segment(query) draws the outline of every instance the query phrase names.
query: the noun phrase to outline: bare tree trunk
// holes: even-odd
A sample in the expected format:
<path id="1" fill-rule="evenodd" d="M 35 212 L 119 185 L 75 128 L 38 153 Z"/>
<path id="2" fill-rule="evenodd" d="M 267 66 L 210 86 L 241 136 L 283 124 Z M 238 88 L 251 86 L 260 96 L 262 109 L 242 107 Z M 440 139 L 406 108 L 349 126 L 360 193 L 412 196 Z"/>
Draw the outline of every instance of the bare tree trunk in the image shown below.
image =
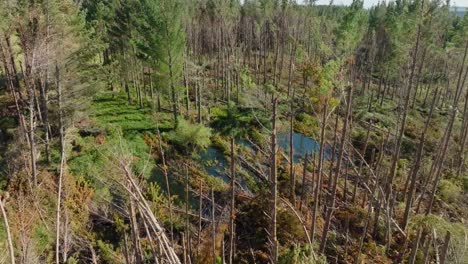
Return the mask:
<path id="1" fill-rule="evenodd" d="M 190 234 L 189 212 L 189 190 L 189 177 L 188 164 L 185 164 L 186 173 L 185 186 L 186 191 L 185 196 L 185 217 L 186 241 L 187 258 L 187 262 L 188 264 L 188 259 L 190 259 L 190 248 L 189 244 L 191 235 Z"/>
<path id="2" fill-rule="evenodd" d="M 180 261 L 173 248 L 162 227 L 159 222 L 154 215 L 148 202 L 143 194 L 141 189 L 138 185 L 133 178 L 134 177 L 131 171 L 130 164 L 125 160 L 120 160 L 119 162 L 121 167 L 125 173 L 126 178 L 131 185 L 130 189 L 124 183 L 118 182 L 128 193 L 137 203 L 143 213 L 143 219 L 147 221 L 155 234 L 157 234 L 156 239 L 157 237 L 158 242 L 162 249 L 168 263 L 173 264 L 180 264 Z"/>
<path id="3" fill-rule="evenodd" d="M 295 58 L 296 45 L 295 42 L 291 48 L 289 59 L 288 76 L 288 94 L 288 98 L 291 94 L 292 78 L 293 65 Z"/>
<path id="4" fill-rule="evenodd" d="M 290 113 L 289 144 L 289 157 L 290 161 L 289 162 L 290 190 L 291 203 L 295 206 L 296 206 L 296 197 L 295 193 L 296 185 L 296 180 L 294 170 L 294 156 L 293 137 L 294 133 L 293 129 L 294 115 L 293 104 L 294 96 L 292 97 L 290 108 Z"/>
<path id="5" fill-rule="evenodd" d="M 421 238 L 422 230 L 421 228 L 418 232 L 416 237 L 413 243 L 414 243 L 412 249 L 411 254 L 408 260 L 408 264 L 414 264 L 414 263 L 416 259 L 416 255 L 419 245 Z"/>
<path id="6" fill-rule="evenodd" d="M 448 230 L 447 232 L 444 241 L 440 258 L 440 264 L 445 264 L 448 253 L 448 250 L 451 238 L 451 234 Z"/>
<path id="7" fill-rule="evenodd" d="M 64 138 L 65 134 L 63 121 L 62 102 L 62 91 L 61 86 L 59 69 L 56 64 L 56 70 L 55 74 L 56 82 L 58 96 L 59 116 L 60 146 L 61 154 L 60 152 L 61 158 L 60 169 L 58 177 L 58 192 L 57 197 L 56 220 L 56 253 L 55 251 L 56 263 L 58 264 L 61 262 L 59 257 L 60 253 L 60 223 L 61 207 L 62 185 L 64 172 L 65 160 L 65 143 Z"/>
<path id="8" fill-rule="evenodd" d="M 278 99 L 272 95 L 272 107 L 273 109 L 271 121 L 272 123 L 271 142 L 270 173 L 270 204 L 271 202 L 270 215 L 271 221 L 269 235 L 270 237 L 271 263 L 276 264 L 278 260 L 278 252 L 277 229 L 277 166 L 276 156 L 277 150 L 276 125 L 277 111 L 277 107 Z"/>
<path id="9" fill-rule="evenodd" d="M 29 121 L 28 134 L 30 146 L 30 153 L 31 171 L 33 183 L 33 186 L 36 187 L 37 185 L 37 174 L 36 159 L 37 161 L 36 154 L 35 133 L 35 120 L 34 122 L 35 117 L 34 94 L 33 88 L 29 86 L 28 90 L 29 108 Z"/>
<path id="10" fill-rule="evenodd" d="M 137 219 L 135 205 L 134 199 L 131 196 L 130 201 L 130 208 L 129 217 L 132 235 L 133 244 L 133 248 L 136 262 L 136 264 L 141 264 L 143 263 L 142 256 L 142 252 L 140 247 L 140 243 L 139 230 Z"/>
<path id="11" fill-rule="evenodd" d="M 47 90 L 48 83 L 47 76 L 46 74 L 45 79 L 46 80 L 41 81 L 40 88 L 41 86 L 40 92 L 41 106 L 42 110 L 43 120 L 42 118 L 44 128 L 45 146 L 46 162 L 49 163 L 51 159 L 50 154 L 50 129 L 48 109 L 47 102 Z"/>
<path id="12" fill-rule="evenodd" d="M 158 128 L 157 132 L 158 132 L 159 147 L 162 161 L 162 168 L 165 178 L 166 190 L 168 197 L 168 202 L 170 218 L 170 232 L 171 242 L 172 244 L 174 240 L 173 227 L 173 215 L 171 195 L 170 189 L 169 178 L 167 170 L 167 166 L 165 160 L 165 156 L 164 151 L 162 147 L 162 143 L 161 142 L 162 138 Z"/>
<path id="13" fill-rule="evenodd" d="M 234 254 L 234 246 L 235 226 L 235 222 L 234 224 L 235 216 L 235 161 L 234 146 L 235 142 L 234 141 L 234 137 L 231 137 L 230 143 L 231 151 L 231 162 L 230 166 L 231 174 L 231 187 L 230 216 L 229 231 L 230 235 L 229 240 L 229 251 L 228 262 L 229 264 L 233 264 Z"/>
<path id="14" fill-rule="evenodd" d="M 317 217 L 321 191 L 323 178 L 323 164 L 324 158 L 325 136 L 326 126 L 328 101 L 327 101 L 323 110 L 321 129 L 320 136 L 320 141 L 319 158 L 318 165 L 317 180 L 315 185 L 314 196 L 314 202 L 312 214 L 312 222 L 311 239 L 313 243 L 315 235 Z M 334 152 L 334 149 L 331 150 Z M 332 157 L 334 156 L 332 153 Z"/>
<path id="15" fill-rule="evenodd" d="M 216 264 L 216 222 L 215 220 L 216 206 L 214 198 L 214 191 L 212 187 L 211 189 L 211 201 L 212 209 L 211 215 L 212 231 L 212 260 L 213 264 Z"/>
<path id="16" fill-rule="evenodd" d="M 417 176 L 420 168 L 425 141 L 427 131 L 429 127 L 435 105 L 435 103 L 439 89 L 437 87 L 434 96 L 432 102 L 430 111 L 426 121 L 425 126 L 421 134 L 420 143 L 417 152 L 417 157 L 414 165 L 411 171 L 410 176 L 411 181 L 408 194 L 407 192 L 406 205 L 403 219 L 403 223 L 402 227 L 404 231 L 406 229 L 412 204 L 413 198 L 416 188 Z"/>
<path id="17" fill-rule="evenodd" d="M 351 114 L 352 98 L 353 88 L 351 85 L 348 89 L 347 103 L 348 103 L 347 107 L 346 116 L 344 121 L 343 128 L 341 136 L 341 141 L 340 150 L 337 162 L 336 170 L 331 193 L 331 201 L 328 209 L 324 227 L 319 252 L 323 253 L 325 249 L 329 228 L 335 205 L 337 185 L 340 172 L 341 164 L 343 159 L 345 144 L 346 146 L 347 129 Z"/>
<path id="18" fill-rule="evenodd" d="M 11 264 L 15 264 L 15 260 L 13 243 L 8 220 L 5 208 L 5 204 L 7 199 L 7 195 L 4 194 L 1 198 L 0 196 L 0 209 L 3 217 L 7 238 L 8 248 L 10 256 L 10 260 Z"/>
<path id="19" fill-rule="evenodd" d="M 426 215 L 430 214 L 432 212 L 432 208 L 435 197 L 435 195 L 440 178 L 442 174 L 442 169 L 444 160 L 446 155 L 445 155 L 448 147 L 454 122 L 458 111 L 456 107 L 452 110 L 452 115 L 448 125 L 445 132 L 445 136 L 443 138 L 442 145 L 441 143 L 442 150 L 440 153 L 440 158 L 435 160 L 435 177 L 431 192 L 430 197 L 429 203 L 426 211 Z"/>
<path id="20" fill-rule="evenodd" d="M 202 74 L 202 78 L 201 85 L 199 85 L 197 90 L 198 92 L 198 113 L 197 117 L 198 119 L 198 123 L 202 124 L 202 114 L 201 110 L 202 104 L 202 90 L 204 83 L 204 77 Z"/>
<path id="21" fill-rule="evenodd" d="M 363 245 L 365 238 L 366 238 L 370 220 L 371 215 L 372 211 L 372 204 L 373 203 L 369 202 L 368 207 L 367 216 L 366 216 L 364 228 L 361 236 L 357 253 L 355 257 L 354 263 L 357 264 L 361 263 L 359 261 L 362 250 Z M 372 199 L 378 184 L 376 183 L 372 191 L 369 195 L 371 196 L 371 200 Z"/>
<path id="22" fill-rule="evenodd" d="M 200 179 L 199 186 L 199 199 L 198 218 L 198 224 L 197 243 L 197 259 L 198 259 L 200 251 L 201 241 L 202 223 L 202 209 L 203 193 L 202 195 L 203 188 L 203 184 L 202 179 Z"/>
<path id="23" fill-rule="evenodd" d="M 414 91 L 413 99 L 411 108 L 413 109 L 415 106 L 416 101 L 418 96 L 419 87 L 420 83 L 419 82 L 421 78 L 421 74 L 424 67 L 425 60 L 427 51 L 427 47 L 424 47 L 423 54 L 422 53 L 421 63 L 418 69 L 418 72 L 416 76 L 416 83 Z"/>
<path id="24" fill-rule="evenodd" d="M 424 249 L 424 255 L 423 253 L 424 259 L 423 261 L 422 264 L 426 264 L 430 256 L 430 252 L 429 251 L 432 240 L 432 236 L 429 236 L 428 240 L 426 241 L 426 245 Z"/>
<path id="25" fill-rule="evenodd" d="M 308 154 L 306 153 L 304 157 L 303 171 L 302 178 L 301 194 L 300 198 L 299 211 L 303 212 L 302 211 L 303 203 L 306 198 L 305 190 L 306 186 L 306 180 L 307 168 Z M 314 171 L 311 172 L 314 174 Z M 313 176 L 312 178 L 314 178 Z"/>
<path id="26" fill-rule="evenodd" d="M 397 165 L 400 157 L 400 150 L 406 126 L 406 123 L 411 94 L 413 84 L 414 74 L 416 66 L 420 39 L 421 31 L 421 26 L 419 25 L 418 27 L 415 47 L 413 53 L 412 62 L 408 84 L 407 89 L 405 96 L 403 115 L 399 132 L 396 144 L 396 148 L 393 156 L 391 165 L 390 174 L 387 181 L 386 186 L 385 201 L 389 198 L 392 190 L 393 180 L 396 174 L 397 169 Z"/>

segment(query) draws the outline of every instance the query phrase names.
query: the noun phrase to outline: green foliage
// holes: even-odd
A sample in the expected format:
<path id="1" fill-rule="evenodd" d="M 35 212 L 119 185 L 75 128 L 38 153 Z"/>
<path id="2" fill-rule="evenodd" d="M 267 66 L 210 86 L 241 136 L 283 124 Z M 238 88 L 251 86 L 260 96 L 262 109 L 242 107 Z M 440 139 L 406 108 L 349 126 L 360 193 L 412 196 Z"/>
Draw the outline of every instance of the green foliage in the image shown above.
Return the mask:
<path id="1" fill-rule="evenodd" d="M 42 225 L 38 225 L 34 231 L 34 236 L 33 238 L 36 244 L 38 252 L 43 252 L 46 250 L 50 249 L 51 246 L 54 240 L 54 236 L 46 227 Z"/>
<path id="2" fill-rule="evenodd" d="M 242 70 L 240 75 L 242 82 L 244 88 L 249 89 L 255 89 L 257 86 L 254 79 L 252 77 L 249 73 L 249 70 L 246 68 Z"/>
<path id="3" fill-rule="evenodd" d="M 243 115 L 235 105 L 231 102 L 228 106 L 224 111 L 222 110 L 217 113 L 217 119 L 213 123 L 213 127 L 218 129 L 222 134 L 227 136 L 232 137 L 238 138 L 241 134 L 245 133 L 245 131 L 248 126 L 248 123 L 252 120 L 249 120 L 248 115 Z"/>
<path id="4" fill-rule="evenodd" d="M 468 175 L 463 175 L 465 176 L 461 179 L 463 187 L 463 191 L 464 193 L 468 193 Z"/>
<path id="5" fill-rule="evenodd" d="M 105 263 L 122 263 L 124 262 L 120 260 L 112 245 L 105 242 L 101 240 L 98 240 L 97 243 L 97 247 L 99 251 L 99 255 Z"/>
<path id="6" fill-rule="evenodd" d="M 100 126 L 106 128 L 113 126 L 118 127 L 124 132 L 132 132 L 154 131 L 157 127 L 150 114 L 151 110 L 145 109 L 141 110 L 137 105 L 127 105 L 126 96 L 124 93 L 120 93 L 112 95 L 111 93 L 101 93 L 95 99 L 92 107 L 93 111 L 92 117 L 94 117 Z"/>
<path id="7" fill-rule="evenodd" d="M 337 48 L 338 56 L 346 58 L 348 54 L 352 54 L 363 35 L 363 31 L 365 27 L 365 22 L 367 22 L 367 15 L 362 8 L 363 4 L 363 0 L 353 0 L 353 1 L 336 32 L 337 38 L 336 42 Z"/>
<path id="8" fill-rule="evenodd" d="M 297 122 L 294 122 L 294 130 L 301 133 L 310 136 L 318 135 L 317 134 L 319 131 L 319 124 L 317 120 L 310 115 L 305 113 L 301 113 L 296 116 L 296 118 Z"/>
<path id="9" fill-rule="evenodd" d="M 442 179 L 439 184 L 438 187 L 438 193 L 442 198 L 445 201 L 449 202 L 453 202 L 455 201 L 461 196 L 462 192 L 462 188 L 451 181 L 450 180 Z"/>
<path id="10" fill-rule="evenodd" d="M 181 147 L 185 150 L 190 151 L 197 149 L 206 149 L 211 143 L 210 136 L 211 138 L 211 129 L 204 126 L 200 124 L 194 124 L 184 119 L 180 119 L 177 128 L 173 131 L 168 132 L 163 134 L 165 138 Z"/>
<path id="11" fill-rule="evenodd" d="M 176 88 L 175 83 L 181 79 L 184 59 L 183 55 L 185 46 L 185 34 L 184 27 L 182 23 L 182 19 L 185 7 L 182 1 L 178 0 L 159 0 L 155 1 L 149 0 L 140 0 L 143 16 L 143 20 L 140 26 L 141 41 L 137 44 L 142 53 L 145 54 L 147 61 L 158 68 L 158 80 L 164 84 L 170 85 L 172 89 Z"/>
<path id="12" fill-rule="evenodd" d="M 267 117 L 264 112 L 257 111 L 256 109 L 242 108 L 238 107 L 232 102 L 225 108 L 213 108 L 212 114 L 215 118 L 211 125 L 218 131 L 223 135 L 228 136 L 232 136 L 236 138 L 242 137 L 249 133 L 251 133 L 253 129 L 260 128 L 264 125 L 268 126 L 269 122 Z"/>
<path id="13" fill-rule="evenodd" d="M 302 247 L 298 246 L 294 246 L 290 248 L 284 253 L 279 257 L 278 263 L 281 264 L 326 264 L 327 262 L 325 257 L 323 256 L 317 256 L 316 252 L 311 252 L 311 249 L 309 245 L 307 245 Z"/>
<path id="14" fill-rule="evenodd" d="M 428 230 L 432 230 L 436 231 L 437 235 L 441 237 L 445 236 L 446 232 L 451 232 L 451 247 L 452 249 L 449 254 L 448 259 L 452 260 L 457 259 L 461 261 L 460 263 L 465 263 L 468 258 L 468 252 L 466 252 L 466 236 L 468 233 L 468 227 L 463 223 L 456 223 L 450 222 L 446 220 L 441 216 L 431 214 L 429 215 L 417 215 L 410 219 L 410 226 L 413 230 L 417 230 L 420 228 L 425 228 Z"/>

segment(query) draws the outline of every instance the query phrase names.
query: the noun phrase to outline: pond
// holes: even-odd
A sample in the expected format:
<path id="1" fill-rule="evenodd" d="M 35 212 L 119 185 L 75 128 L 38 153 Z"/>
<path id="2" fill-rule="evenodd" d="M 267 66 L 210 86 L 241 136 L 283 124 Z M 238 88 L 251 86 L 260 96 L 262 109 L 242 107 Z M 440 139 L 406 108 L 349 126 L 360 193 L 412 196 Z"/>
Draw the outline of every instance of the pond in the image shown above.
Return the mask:
<path id="1" fill-rule="evenodd" d="M 225 183 L 229 184 L 230 180 L 229 173 L 229 168 L 230 164 L 221 150 L 214 147 L 210 147 L 200 154 L 199 159 L 200 163 L 208 175 L 222 179 Z M 300 133 L 294 132 L 293 135 L 294 161 L 295 163 L 299 163 L 306 153 L 318 153 L 320 146 L 318 142 L 312 138 Z M 185 185 L 179 181 L 174 180 L 172 173 L 169 170 L 169 182 L 171 190 L 171 195 L 178 195 L 181 200 L 185 197 Z M 155 169 L 150 180 L 152 182 L 156 181 L 160 186 L 164 193 L 166 190 L 166 185 L 164 175 L 160 169 Z M 287 153 L 289 150 L 289 132 L 284 133 L 280 133 L 278 137 L 279 146 Z M 236 181 L 237 181 L 244 191 L 249 191 L 249 187 L 243 178 L 237 177 Z M 248 141 L 241 139 L 236 143 L 252 150 L 252 145 Z M 326 146 L 325 151 L 325 158 L 329 159 L 331 155 L 331 150 L 330 146 Z M 190 202 L 194 207 L 197 202 L 194 196 Z"/>
<path id="2" fill-rule="evenodd" d="M 206 171 L 208 175 L 218 178 L 221 178 L 224 182 L 229 183 L 231 180 L 229 176 L 230 163 L 228 161 L 221 150 L 213 147 L 210 147 L 200 155 L 200 160 L 201 160 Z M 245 181 L 241 178 L 237 177 L 236 182 L 245 190 L 249 189 Z"/>
<path id="3" fill-rule="evenodd" d="M 318 154 L 320 147 L 320 143 L 314 139 L 310 137 L 308 137 L 301 133 L 293 132 L 293 144 L 294 156 L 293 154 L 294 162 L 296 163 L 300 162 L 301 159 L 303 159 L 306 153 L 310 154 L 314 153 Z M 288 131 L 285 133 L 280 133 L 278 137 L 278 142 L 280 147 L 287 153 L 289 153 L 290 136 Z M 331 153 L 331 146 L 325 146 L 325 151 L 324 155 L 326 159 L 330 159 Z"/>

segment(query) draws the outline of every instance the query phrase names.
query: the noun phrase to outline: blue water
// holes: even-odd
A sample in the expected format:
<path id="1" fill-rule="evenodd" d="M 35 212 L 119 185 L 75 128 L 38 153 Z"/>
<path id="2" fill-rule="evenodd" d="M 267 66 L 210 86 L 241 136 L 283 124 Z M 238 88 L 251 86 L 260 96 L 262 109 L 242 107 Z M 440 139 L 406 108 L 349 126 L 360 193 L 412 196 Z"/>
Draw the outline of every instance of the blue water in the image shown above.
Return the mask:
<path id="1" fill-rule="evenodd" d="M 223 154 L 220 150 L 210 146 L 207 150 L 202 153 L 200 157 L 204 167 L 207 173 L 212 176 L 222 178 L 226 182 L 230 181 L 230 179 L 227 175 L 229 166 L 228 162 Z"/>
<path id="2" fill-rule="evenodd" d="M 201 153 L 199 159 L 203 167 L 206 171 L 208 175 L 222 179 L 225 183 L 230 183 L 229 170 L 229 162 L 224 155 L 221 150 L 214 147 L 210 147 Z M 308 137 L 303 134 L 294 132 L 293 135 L 294 161 L 295 163 L 299 163 L 304 157 L 306 153 L 311 154 L 318 153 L 320 146 L 318 142 L 312 138 Z M 169 182 L 172 195 L 177 195 L 182 199 L 185 195 L 185 185 L 179 181 L 175 181 L 171 172 L 169 170 Z M 151 178 L 150 181 L 156 181 L 160 185 L 163 192 L 165 192 L 166 188 L 164 175 L 159 169 L 155 169 Z M 278 136 L 278 142 L 280 147 L 287 153 L 289 152 L 289 132 L 285 133 L 280 133 Z M 236 143 L 252 150 L 252 146 L 248 141 L 240 139 Z M 245 190 L 249 189 L 245 181 L 238 176 L 236 180 Z M 325 146 L 325 158 L 329 159 L 331 155 L 331 150 L 330 146 Z M 196 204 L 197 201 L 191 197 L 191 205 Z"/>
<path id="3" fill-rule="evenodd" d="M 224 155 L 221 150 L 210 146 L 207 150 L 200 155 L 201 160 L 206 171 L 209 175 L 214 177 L 221 178 L 224 182 L 228 183 L 232 180 L 228 176 L 230 172 L 230 165 L 228 161 Z M 244 179 L 236 177 L 236 181 L 241 185 L 244 190 L 248 190 L 249 189 Z"/>
<path id="4" fill-rule="evenodd" d="M 294 155 L 293 153 L 294 162 L 297 163 L 302 159 L 303 159 L 306 153 L 311 154 L 319 152 L 320 146 L 319 142 L 312 138 L 308 137 L 301 133 L 293 132 L 293 145 Z M 288 131 L 287 133 L 283 133 L 279 134 L 278 139 L 279 146 L 286 152 L 289 153 L 289 142 L 290 136 Z M 324 155 L 326 159 L 329 159 L 331 155 L 331 149 L 329 146 L 325 146 L 325 151 Z"/>

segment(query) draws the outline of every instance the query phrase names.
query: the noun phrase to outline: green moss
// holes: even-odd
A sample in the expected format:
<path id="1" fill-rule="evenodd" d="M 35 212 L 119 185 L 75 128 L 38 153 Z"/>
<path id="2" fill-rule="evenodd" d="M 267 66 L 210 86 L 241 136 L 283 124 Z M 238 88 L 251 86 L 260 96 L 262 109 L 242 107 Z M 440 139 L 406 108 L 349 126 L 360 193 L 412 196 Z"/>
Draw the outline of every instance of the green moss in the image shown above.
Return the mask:
<path id="1" fill-rule="evenodd" d="M 140 131 L 151 130 L 155 130 L 157 126 L 152 117 L 151 113 L 152 109 L 140 109 L 138 105 L 130 105 L 127 100 L 124 93 L 116 93 L 113 97 L 111 93 L 100 93 L 93 102 L 92 113 L 91 117 L 94 118 L 97 124 L 104 128 L 110 125 L 118 126 L 125 132 L 132 130 Z"/>

